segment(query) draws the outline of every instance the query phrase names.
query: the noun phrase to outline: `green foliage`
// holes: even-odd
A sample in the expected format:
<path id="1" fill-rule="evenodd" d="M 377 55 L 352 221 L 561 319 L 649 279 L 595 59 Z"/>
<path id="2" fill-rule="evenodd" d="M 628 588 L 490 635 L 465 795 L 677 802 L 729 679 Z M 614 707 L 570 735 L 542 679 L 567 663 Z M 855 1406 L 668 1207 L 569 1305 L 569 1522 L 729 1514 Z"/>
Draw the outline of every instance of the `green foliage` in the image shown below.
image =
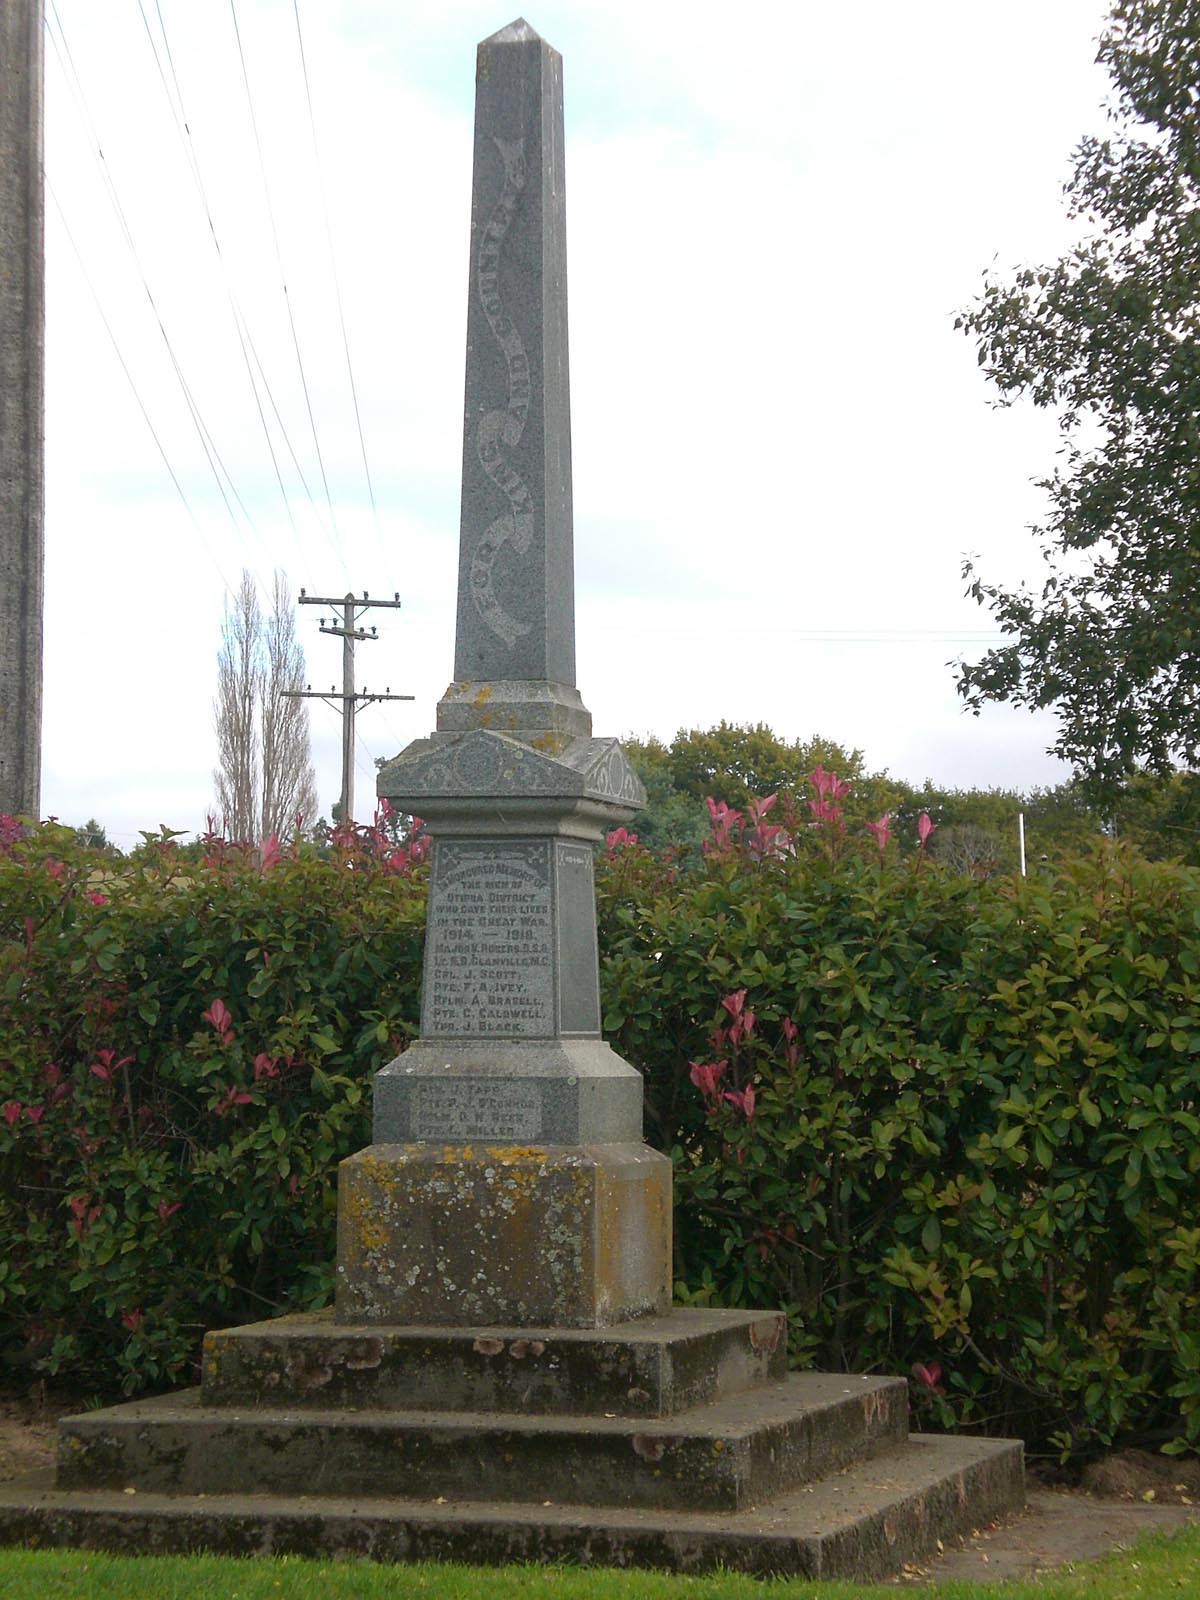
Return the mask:
<path id="1" fill-rule="evenodd" d="M 651 1139 L 674 1152 L 677 1190 L 677 1273 L 691 1301 L 788 1307 L 796 1358 L 819 1366 L 914 1371 L 918 1419 L 1019 1433 L 1042 1448 L 1083 1455 L 1118 1438 L 1200 1442 L 1200 875 L 1107 847 L 1053 875 L 979 883 L 920 854 L 901 859 L 828 825 L 792 854 L 762 855 L 735 840 L 671 879 L 647 853 L 622 850 L 606 889 L 605 1026 L 619 1049 L 645 1071 Z"/>
<path id="2" fill-rule="evenodd" d="M 414 1032 L 424 905 L 422 877 L 403 855 L 344 832 L 329 853 L 239 850 L 209 838 L 191 861 L 168 837 L 122 861 L 80 848 L 70 830 L 47 826 L 0 849 L 0 1113 L 0 1355 L 7 1362 L 131 1392 L 172 1379 L 184 1369 L 204 1329 L 327 1300 L 332 1281 L 335 1164 L 369 1141 L 369 1076 Z"/>
<path id="3" fill-rule="evenodd" d="M 771 794 L 808 797 L 807 774 L 820 765 L 855 783 L 850 807 L 855 817 L 875 817 L 886 811 L 898 811 L 911 801 L 912 790 L 885 774 L 864 773 L 862 751 L 851 751 L 821 736 L 787 742 L 764 724 L 731 725 L 723 721 L 706 730 L 679 730 L 669 746 L 654 737 L 623 739 L 623 748 L 647 788 L 648 804 L 630 826 L 643 845 L 655 850 L 670 845 L 696 850 L 708 832 L 705 802 L 710 797 L 738 810 Z"/>
<path id="4" fill-rule="evenodd" d="M 960 690 L 975 710 L 988 700 L 1057 707 L 1061 726 L 1056 747 L 1108 799 L 1139 762 L 1159 774 L 1200 759 L 1200 624 L 1194 580 L 1195 531 L 1200 510 L 1200 353 L 1197 289 L 1200 279 L 1200 103 L 1200 0 L 1117 0 L 1099 52 L 1113 79 L 1116 136 L 1084 139 L 1075 154 L 1068 200 L 1083 229 L 1083 243 L 1054 265 L 1021 269 L 1011 281 L 990 278 L 980 299 L 957 323 L 977 342 L 980 364 L 1006 404 L 1023 395 L 1059 416 L 1063 464 L 1043 485 L 1049 496 L 1048 520 L 1034 534 L 1044 541 L 1050 572 L 1039 594 L 984 583 L 967 567 L 971 591 L 1015 640 L 960 668 Z"/>
<path id="5" fill-rule="evenodd" d="M 797 1362 L 914 1372 L 918 1421 L 1016 1431 L 1042 1447 L 1081 1456 L 1112 1440 L 1200 1445 L 1200 873 L 1110 845 L 1024 880 L 951 873 L 909 840 L 877 841 L 825 788 L 813 812 L 785 797 L 742 818 L 715 806 L 707 851 L 655 854 L 615 834 L 597 872 L 605 1033 L 646 1073 L 648 1137 L 675 1159 L 677 1270 L 682 1299 L 788 1307 Z M 324 1302 L 331 1289 L 335 1165 L 369 1140 L 369 1076 L 415 1032 L 424 900 L 420 844 L 342 830 L 328 849 L 236 850 L 210 838 L 185 849 L 162 833 L 124 860 L 81 848 L 68 828 L 21 832 L 0 822 L 0 1362 L 132 1394 L 186 1377 L 203 1330 Z"/>

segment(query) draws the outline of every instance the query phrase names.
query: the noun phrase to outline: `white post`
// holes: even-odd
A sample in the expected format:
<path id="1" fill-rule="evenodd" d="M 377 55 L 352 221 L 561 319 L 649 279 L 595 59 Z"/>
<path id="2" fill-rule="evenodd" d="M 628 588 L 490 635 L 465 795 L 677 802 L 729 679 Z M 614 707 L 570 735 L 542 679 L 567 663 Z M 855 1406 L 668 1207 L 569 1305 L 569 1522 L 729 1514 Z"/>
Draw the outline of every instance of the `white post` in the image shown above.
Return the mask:
<path id="1" fill-rule="evenodd" d="M 1018 835 L 1020 872 L 1022 877 L 1026 876 L 1026 862 L 1024 816 L 1022 812 L 1018 812 Z"/>

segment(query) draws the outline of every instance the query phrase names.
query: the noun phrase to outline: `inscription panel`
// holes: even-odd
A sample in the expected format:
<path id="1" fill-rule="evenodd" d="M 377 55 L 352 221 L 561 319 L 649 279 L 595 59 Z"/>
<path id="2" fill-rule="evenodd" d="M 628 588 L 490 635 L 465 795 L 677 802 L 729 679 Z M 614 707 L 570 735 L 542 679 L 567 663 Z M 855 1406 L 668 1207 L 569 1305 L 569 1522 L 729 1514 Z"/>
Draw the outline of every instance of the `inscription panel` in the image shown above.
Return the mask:
<path id="1" fill-rule="evenodd" d="M 435 845 L 426 949 L 422 1032 L 424 1036 L 494 1037 L 552 1037 L 555 1033 L 552 893 L 550 841 L 441 841 Z"/>
<path id="2" fill-rule="evenodd" d="M 536 1142 L 542 1134 L 541 1094 L 536 1084 L 460 1079 L 450 1082 L 419 1080 L 412 1085 L 411 1114 L 412 1135 L 419 1139 L 456 1141 L 483 1140 L 495 1142 Z"/>

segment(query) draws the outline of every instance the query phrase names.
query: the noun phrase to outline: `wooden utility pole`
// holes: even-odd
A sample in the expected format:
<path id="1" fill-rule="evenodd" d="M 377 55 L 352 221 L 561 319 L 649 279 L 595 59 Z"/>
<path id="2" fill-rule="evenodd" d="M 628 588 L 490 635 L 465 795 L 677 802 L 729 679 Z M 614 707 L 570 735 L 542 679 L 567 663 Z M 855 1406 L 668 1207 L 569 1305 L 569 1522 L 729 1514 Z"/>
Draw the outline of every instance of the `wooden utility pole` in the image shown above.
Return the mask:
<path id="1" fill-rule="evenodd" d="M 360 616 L 372 607 L 398 608 L 402 605 L 397 592 L 391 600 L 371 599 L 365 590 L 360 599 L 349 593 L 338 598 L 309 596 L 302 587 L 298 603 L 342 609 L 342 624 L 320 622 L 320 632 L 341 637 L 343 641 L 343 686 L 340 696 L 332 686 L 330 691 L 286 691 L 288 697 L 321 699 L 340 709 L 342 717 L 342 786 L 339 804 L 342 821 L 353 821 L 354 791 L 355 720 L 358 705 L 388 700 L 413 700 L 413 695 L 359 691 L 355 688 L 354 649 L 357 642 L 377 639 L 377 631 L 374 626 L 368 631 L 358 626 Z"/>
<path id="2" fill-rule="evenodd" d="M 43 447 L 44 369 L 43 0 L 0 0 L 0 812 L 38 819 L 40 808 L 44 530 Z"/>

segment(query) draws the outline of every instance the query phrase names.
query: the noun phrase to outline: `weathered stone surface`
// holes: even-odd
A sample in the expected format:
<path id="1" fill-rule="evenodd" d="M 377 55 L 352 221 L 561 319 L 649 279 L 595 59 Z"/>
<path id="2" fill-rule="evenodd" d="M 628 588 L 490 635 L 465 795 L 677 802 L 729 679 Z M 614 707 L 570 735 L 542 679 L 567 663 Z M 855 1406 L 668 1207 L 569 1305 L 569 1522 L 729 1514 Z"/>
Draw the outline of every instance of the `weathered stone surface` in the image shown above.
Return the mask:
<path id="1" fill-rule="evenodd" d="M 760 1505 L 733 1512 L 455 1501 L 442 1504 L 389 1497 L 211 1493 L 203 1498 L 117 1490 L 72 1491 L 54 1487 L 47 1473 L 0 1487 L 0 1542 L 30 1546 L 87 1548 L 152 1553 L 210 1550 L 242 1555 L 360 1556 L 382 1561 L 565 1562 L 575 1566 L 643 1566 L 694 1574 L 723 1569 L 753 1574 L 865 1580 L 884 1578 L 935 1555 L 938 1545 L 1021 1506 L 1025 1496 L 1021 1449 L 1014 1441 L 917 1436 L 898 1449 Z"/>
<path id="2" fill-rule="evenodd" d="M 435 727 L 443 732 L 462 732 L 481 727 L 521 737 L 553 752 L 577 738 L 590 738 L 593 722 L 576 687 L 569 685 L 516 679 L 481 683 L 452 682 L 438 704 Z"/>
<path id="3" fill-rule="evenodd" d="M 575 683 L 573 572 L 561 67 L 557 54 L 522 20 L 483 42 L 478 55 L 459 581 L 454 680 L 438 708 L 437 732 L 402 751 L 379 775 L 379 794 L 424 819 L 433 840 L 420 1039 L 376 1076 L 373 1150 L 342 1170 L 337 1315 L 367 1320 L 596 1326 L 664 1309 L 669 1301 L 669 1167 L 641 1144 L 641 1092 L 637 1074 L 601 1042 L 592 847 L 645 803 L 644 788 L 615 740 L 596 739 Z M 533 1147 L 537 1181 L 518 1186 L 529 1226 L 514 1223 L 516 1165 L 481 1167 L 464 1145 Z M 432 1153 L 380 1163 L 378 1151 L 420 1144 Z M 367 1214 L 377 1203 L 388 1214 L 366 1247 Z M 415 1239 L 442 1254 L 420 1258 Z"/>
<path id="4" fill-rule="evenodd" d="M 532 1146 L 414 1144 L 372 1146 L 343 1162 L 339 1170 L 336 1314 L 339 1321 L 458 1326 L 496 1322 L 519 1327 L 603 1327 L 642 1315 L 665 1313 L 671 1300 L 671 1169 L 669 1160 L 641 1145 Z"/>
<path id="5" fill-rule="evenodd" d="M 60 1487 L 118 1487 L 174 1493 L 252 1492 L 398 1495 L 643 1507 L 739 1509 L 904 1442 L 907 1435 L 907 1386 L 904 1380 L 808 1373 L 665 1419 L 384 1411 L 204 1407 L 198 1390 L 65 1418 L 60 1425 L 58 1480 Z"/>
<path id="6" fill-rule="evenodd" d="M 361 1411 L 403 1409 L 645 1417 L 664 1417 L 783 1380 L 786 1375 L 786 1320 L 783 1315 L 697 1307 L 599 1330 L 474 1327 L 469 1329 L 335 1323 L 331 1310 L 297 1314 L 206 1335 L 202 1368 L 202 1399 L 205 1406 L 346 1407 Z"/>
<path id="7" fill-rule="evenodd" d="M 458 615 L 454 679 L 477 683 L 526 679 L 570 686 L 575 684 L 571 456 L 567 327 L 565 197 L 561 57 L 525 25 L 489 37 L 478 48 L 465 403 Z"/>
<path id="8" fill-rule="evenodd" d="M 425 815 L 438 801 L 472 799 L 502 800 L 510 797 L 599 800 L 613 806 L 613 816 L 633 814 L 646 802 L 645 790 L 617 740 L 609 738 L 578 738 L 565 743 L 551 737 L 531 742 L 487 726 L 460 733 L 440 733 L 413 743 L 380 771 L 378 791 L 399 808 Z"/>
<path id="9" fill-rule="evenodd" d="M 428 1141 L 456 1144 L 483 1141 L 546 1145 L 634 1144 L 641 1140 L 643 1088 L 641 1075 L 599 1039 L 561 1039 L 551 1040 L 419 1040 L 377 1073 L 373 1083 L 373 1141 L 376 1145 Z"/>

